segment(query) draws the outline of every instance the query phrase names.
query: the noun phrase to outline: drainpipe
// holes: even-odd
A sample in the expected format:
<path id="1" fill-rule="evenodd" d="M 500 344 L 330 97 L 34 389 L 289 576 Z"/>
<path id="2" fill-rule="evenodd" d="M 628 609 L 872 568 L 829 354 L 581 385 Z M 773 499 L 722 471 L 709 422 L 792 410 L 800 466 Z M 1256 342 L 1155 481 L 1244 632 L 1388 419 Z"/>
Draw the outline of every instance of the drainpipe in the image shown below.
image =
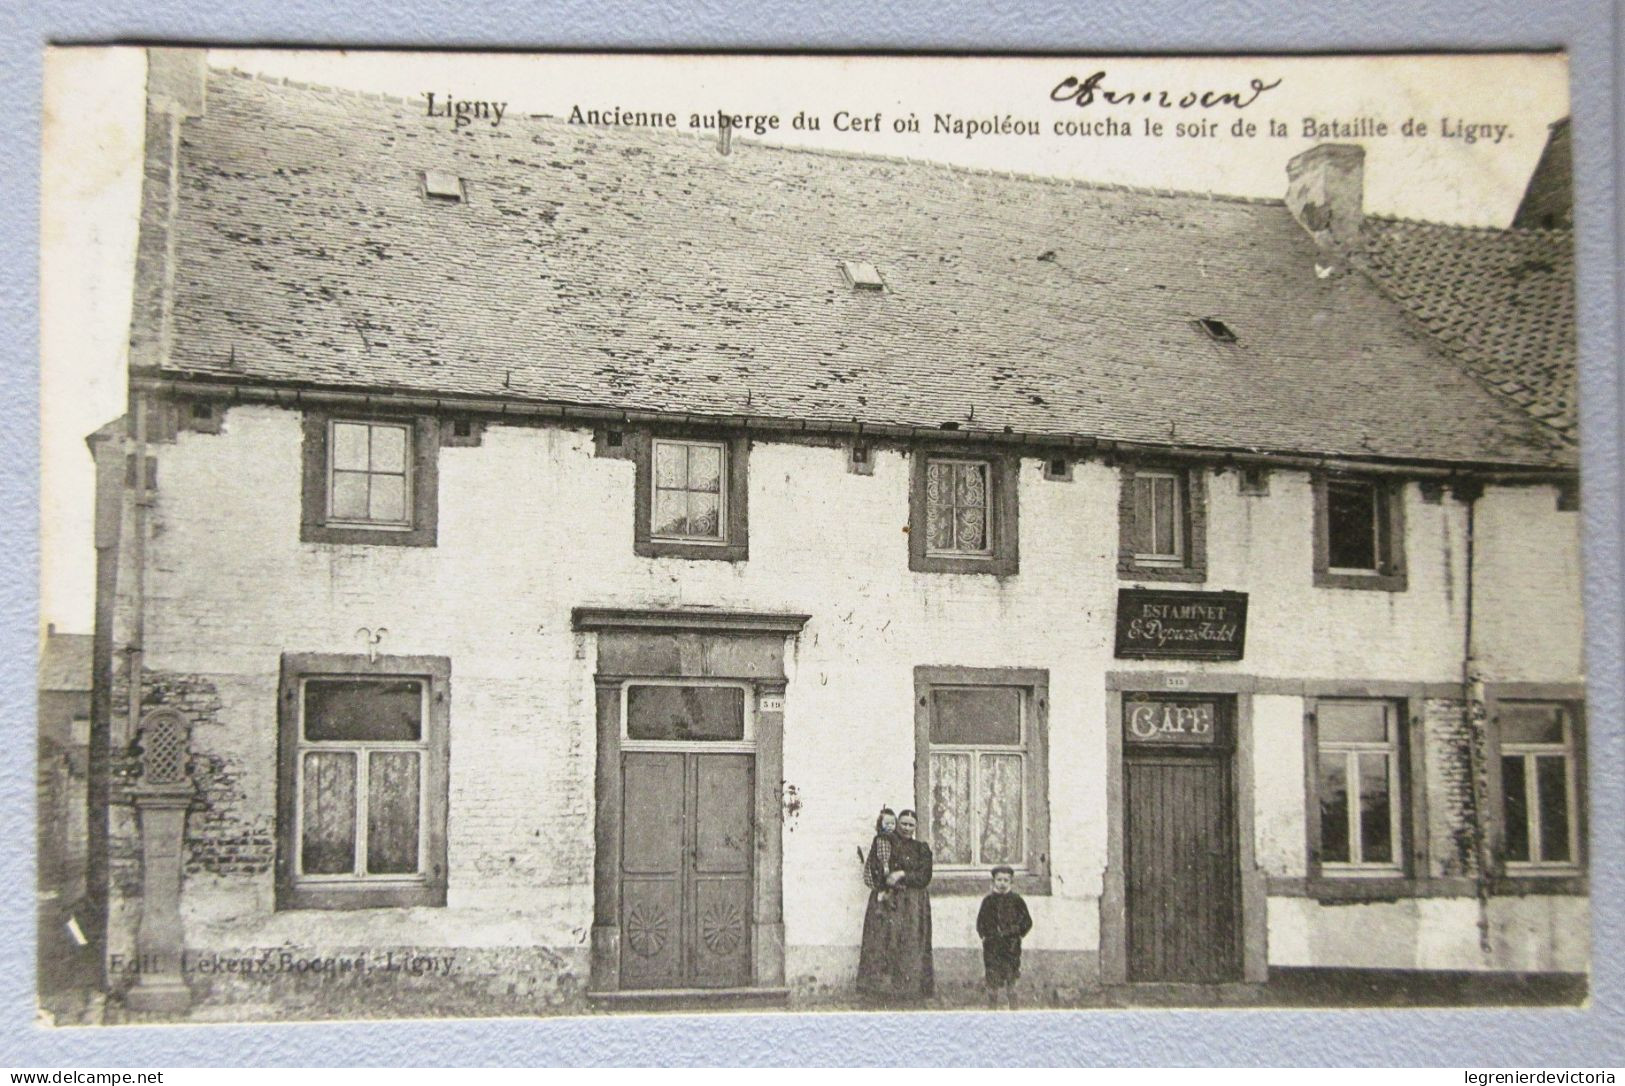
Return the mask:
<path id="1" fill-rule="evenodd" d="M 144 630 L 145 548 L 147 532 L 147 512 L 152 500 L 147 487 L 147 400 L 137 393 L 133 398 L 134 425 L 133 476 L 133 505 L 131 622 L 127 653 L 128 707 L 126 743 L 133 741 L 138 734 L 141 719 Z"/>
<path id="2" fill-rule="evenodd" d="M 1472 808 L 1471 842 L 1473 850 L 1480 950 L 1487 954 L 1491 949 L 1489 922 L 1489 900 L 1492 870 L 1486 819 L 1490 812 L 1486 727 L 1487 717 L 1484 686 L 1476 657 L 1474 633 L 1475 543 L 1476 502 L 1482 493 L 1482 483 L 1468 480 L 1456 492 L 1466 502 L 1465 574 L 1465 610 L 1462 679 L 1464 711 L 1468 728 L 1468 745 Z"/>

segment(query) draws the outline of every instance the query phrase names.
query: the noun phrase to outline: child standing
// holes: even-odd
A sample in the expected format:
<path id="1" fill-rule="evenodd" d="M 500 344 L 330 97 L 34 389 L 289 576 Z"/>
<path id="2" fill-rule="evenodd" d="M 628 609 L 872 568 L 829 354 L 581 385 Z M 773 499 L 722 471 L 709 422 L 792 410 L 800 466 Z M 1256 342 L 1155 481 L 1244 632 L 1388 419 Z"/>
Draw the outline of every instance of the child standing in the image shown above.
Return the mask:
<path id="1" fill-rule="evenodd" d="M 976 925 L 977 934 L 983 940 L 983 956 L 989 1006 L 996 1008 L 1002 1002 L 1012 1010 L 1016 1005 L 1014 985 L 1020 974 L 1022 938 L 1031 930 L 1032 920 L 1023 898 L 1013 890 L 1014 873 L 1012 867 L 1002 865 L 992 868 L 992 892 L 985 897 L 980 908 Z"/>

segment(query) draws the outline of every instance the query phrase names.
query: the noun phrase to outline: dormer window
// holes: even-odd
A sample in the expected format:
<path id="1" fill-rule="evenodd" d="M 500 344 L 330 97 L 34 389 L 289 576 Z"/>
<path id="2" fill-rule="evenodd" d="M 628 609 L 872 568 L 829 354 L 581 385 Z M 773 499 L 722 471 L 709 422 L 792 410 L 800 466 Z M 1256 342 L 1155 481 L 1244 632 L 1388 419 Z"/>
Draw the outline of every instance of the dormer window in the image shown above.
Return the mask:
<path id="1" fill-rule="evenodd" d="M 885 291 L 886 285 L 875 265 L 867 262 L 842 261 L 841 268 L 847 283 L 854 291 Z"/>
<path id="2" fill-rule="evenodd" d="M 430 169 L 423 172 L 423 190 L 425 195 L 433 201 L 460 203 L 464 201 L 465 197 L 463 182 L 459 176 L 448 171 Z"/>

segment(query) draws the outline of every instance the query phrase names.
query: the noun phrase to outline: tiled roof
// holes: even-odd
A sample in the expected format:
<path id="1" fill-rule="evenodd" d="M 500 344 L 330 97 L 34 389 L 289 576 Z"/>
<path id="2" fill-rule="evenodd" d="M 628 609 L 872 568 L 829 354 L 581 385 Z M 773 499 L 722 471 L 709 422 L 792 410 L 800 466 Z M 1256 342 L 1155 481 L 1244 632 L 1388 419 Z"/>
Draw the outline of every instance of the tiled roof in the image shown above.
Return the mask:
<path id="1" fill-rule="evenodd" d="M 43 691 L 90 691 L 92 676 L 92 636 L 87 634 L 65 634 L 52 632 L 47 638 L 42 648 L 39 661 L 38 688 Z"/>
<path id="2" fill-rule="evenodd" d="M 1571 441 L 1577 439 L 1575 302 L 1572 233 L 1569 229 L 1478 229 L 1368 217 L 1363 226 L 1356 262 L 1384 291 L 1401 304 L 1469 371 Z"/>
<path id="3" fill-rule="evenodd" d="M 1571 452 L 1450 363 L 1361 276 L 1316 277 L 1316 248 L 1279 202 L 1135 191 L 879 158 L 773 148 L 736 139 L 729 156 L 699 136 L 514 119 L 455 130 L 416 104 L 211 73 L 206 116 L 184 123 L 170 371 L 214 378 L 526 399 L 637 410 L 982 431 L 1359 457 L 1518 464 L 1567 463 Z M 465 180 L 466 203 L 428 200 L 420 190 L 425 169 L 451 170 Z M 852 290 L 840 261 L 872 261 L 887 290 Z M 1239 342 L 1221 345 L 1192 326 L 1196 317 L 1222 318 Z"/>

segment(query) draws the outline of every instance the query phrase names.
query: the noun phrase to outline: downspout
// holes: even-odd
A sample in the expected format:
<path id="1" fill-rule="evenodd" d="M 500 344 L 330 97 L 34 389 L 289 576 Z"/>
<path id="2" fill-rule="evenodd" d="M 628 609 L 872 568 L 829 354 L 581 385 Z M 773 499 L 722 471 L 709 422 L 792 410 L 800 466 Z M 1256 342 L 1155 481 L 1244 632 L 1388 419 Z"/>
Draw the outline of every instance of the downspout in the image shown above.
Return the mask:
<path id="1" fill-rule="evenodd" d="M 147 530 L 147 512 L 152 500 L 148 491 L 147 426 L 147 398 L 138 393 L 132 397 L 134 418 L 133 481 L 132 486 L 133 498 L 131 620 L 127 652 L 128 713 L 125 745 L 133 742 L 138 735 L 142 712 L 142 689 L 144 632 L 145 550 Z"/>
<path id="2" fill-rule="evenodd" d="M 1472 808 L 1471 839 L 1480 948 L 1486 954 L 1490 952 L 1489 900 L 1492 874 L 1487 819 L 1490 805 L 1488 778 L 1486 725 L 1487 715 L 1483 684 L 1476 657 L 1474 630 L 1475 546 L 1476 501 L 1482 495 L 1482 485 L 1475 480 L 1463 485 L 1457 492 L 1466 502 L 1464 638 L 1462 674 L 1463 710 L 1467 726 Z"/>

